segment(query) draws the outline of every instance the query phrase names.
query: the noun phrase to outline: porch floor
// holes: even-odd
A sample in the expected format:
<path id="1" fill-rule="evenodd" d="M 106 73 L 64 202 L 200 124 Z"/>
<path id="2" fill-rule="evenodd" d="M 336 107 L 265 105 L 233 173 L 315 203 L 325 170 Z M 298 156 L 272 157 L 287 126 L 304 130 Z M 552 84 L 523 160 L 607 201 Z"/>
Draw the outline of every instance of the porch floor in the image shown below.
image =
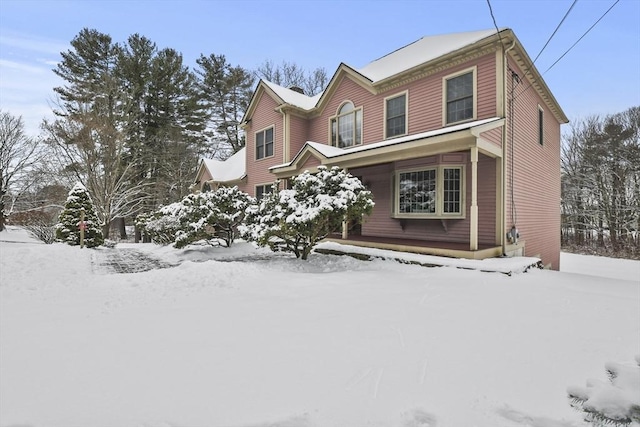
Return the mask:
<path id="1" fill-rule="evenodd" d="M 366 247 L 412 253 L 479 260 L 489 258 L 497 257 L 502 255 L 502 246 L 485 245 L 479 244 L 478 250 L 470 251 L 468 243 L 433 241 L 370 236 L 354 235 L 349 235 L 347 239 L 343 239 L 338 235 L 333 235 L 325 240 L 347 245 Z"/>

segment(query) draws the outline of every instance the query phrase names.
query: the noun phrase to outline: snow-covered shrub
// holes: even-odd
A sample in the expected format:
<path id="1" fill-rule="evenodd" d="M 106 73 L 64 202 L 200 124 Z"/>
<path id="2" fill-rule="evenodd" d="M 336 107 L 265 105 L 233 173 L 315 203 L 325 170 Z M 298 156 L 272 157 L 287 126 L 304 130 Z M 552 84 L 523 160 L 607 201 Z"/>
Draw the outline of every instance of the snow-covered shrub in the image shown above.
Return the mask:
<path id="1" fill-rule="evenodd" d="M 246 225 L 243 229 L 243 235 L 249 240 L 255 241 L 262 246 L 269 246 L 273 251 L 280 250 L 293 252 L 297 258 L 306 259 L 315 245 L 331 233 L 340 231 L 344 221 L 361 220 L 363 214 L 370 214 L 374 204 L 371 192 L 365 189 L 361 181 L 338 167 L 328 168 L 320 166 L 317 174 L 312 174 L 307 171 L 292 179 L 292 188 L 283 190 L 266 195 L 259 203 L 250 207 L 247 211 Z"/>
<path id="2" fill-rule="evenodd" d="M 80 245 L 80 232 L 82 212 L 84 210 L 84 243 L 88 248 L 100 246 L 103 242 L 103 237 L 99 219 L 94 206 L 87 189 L 78 181 L 69 193 L 65 203 L 64 208 L 60 213 L 56 227 L 56 239 L 70 245 Z"/>
<path id="3" fill-rule="evenodd" d="M 148 214 L 141 214 L 136 217 L 135 224 L 144 236 L 148 236 L 151 241 L 157 244 L 164 245 L 175 243 L 176 234 L 180 228 L 180 224 L 174 213 L 178 210 L 181 205 L 180 203 L 174 203 L 163 207 L 152 213 Z"/>
<path id="4" fill-rule="evenodd" d="M 56 240 L 56 229 L 54 226 L 47 224 L 44 223 L 40 224 L 32 224 L 24 227 L 33 237 L 47 244 L 53 244 Z"/>
<path id="5" fill-rule="evenodd" d="M 179 248 L 200 240 L 210 241 L 214 238 L 222 239 L 229 248 L 238 235 L 237 228 L 244 221 L 246 208 L 256 201 L 247 194 L 239 190 L 237 186 L 233 187 L 222 187 L 215 191 L 188 195 L 182 200 L 181 205 L 176 211 L 175 215 L 180 224 L 179 230 L 176 235 L 175 246 Z"/>
<path id="6" fill-rule="evenodd" d="M 586 387 L 571 387 L 567 390 L 571 406 L 584 412 L 585 420 L 597 427 L 612 426 L 627 426 L 632 423 L 640 423 L 640 354 L 635 359 L 635 365 L 631 365 L 609 362 L 605 366 L 610 382 L 601 381 L 592 379 L 587 381 Z"/>
<path id="7" fill-rule="evenodd" d="M 8 219 L 8 224 L 21 226 L 25 229 L 35 238 L 47 244 L 51 244 L 55 242 L 56 238 L 56 231 L 55 226 L 58 219 L 58 214 L 54 212 L 43 210 L 45 209 L 36 209 L 26 211 L 13 213 Z"/>
<path id="8" fill-rule="evenodd" d="M 178 202 L 162 207 L 157 211 L 149 215 L 139 215 L 135 224 L 156 243 L 163 244 L 175 243 L 175 247 L 180 248 L 197 241 L 204 241 L 211 242 L 218 239 L 222 239 L 227 247 L 231 246 L 238 234 L 237 229 L 244 219 L 247 207 L 256 201 L 247 194 L 241 191 L 236 187 L 222 187 L 215 191 L 188 195 Z"/>

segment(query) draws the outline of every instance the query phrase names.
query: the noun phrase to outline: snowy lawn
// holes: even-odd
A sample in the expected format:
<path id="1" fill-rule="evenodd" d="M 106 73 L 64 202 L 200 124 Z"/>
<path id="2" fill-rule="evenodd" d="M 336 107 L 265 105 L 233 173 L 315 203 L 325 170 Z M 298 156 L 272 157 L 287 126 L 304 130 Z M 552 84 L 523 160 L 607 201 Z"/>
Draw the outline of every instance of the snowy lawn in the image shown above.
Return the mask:
<path id="1" fill-rule="evenodd" d="M 561 427 L 586 425 L 568 403 L 567 386 L 583 386 L 589 377 L 606 381 L 604 366 L 608 361 L 631 362 L 640 351 L 640 263 L 606 259 L 597 268 L 593 258 L 562 254 L 573 273 L 534 270 L 513 276 L 445 267 L 428 268 L 382 260 L 361 261 L 345 256 L 312 254 L 307 263 L 239 243 L 229 250 L 216 248 L 178 250 L 150 245 L 120 245 L 117 249 L 136 249 L 176 267 L 131 274 L 111 274 L 102 261 L 108 257 L 108 249 L 89 250 L 60 244 L 46 245 L 31 240 L 19 229 L 0 232 L 0 426 L 129 427 L 360 427 L 467 427 Z M 230 255 L 243 261 L 229 261 Z"/>

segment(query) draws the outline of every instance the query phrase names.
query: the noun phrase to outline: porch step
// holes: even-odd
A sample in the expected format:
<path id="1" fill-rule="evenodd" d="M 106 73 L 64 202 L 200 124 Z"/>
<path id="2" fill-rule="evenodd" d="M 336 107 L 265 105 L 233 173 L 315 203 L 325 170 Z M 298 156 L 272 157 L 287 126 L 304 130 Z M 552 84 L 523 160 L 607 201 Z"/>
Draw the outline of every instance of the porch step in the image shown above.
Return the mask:
<path id="1" fill-rule="evenodd" d="M 324 241 L 315 247 L 314 252 L 335 255 L 345 255 L 364 260 L 379 259 L 393 260 L 402 263 L 418 265 L 426 267 L 453 267 L 463 269 L 476 270 L 484 272 L 495 272 L 509 275 L 527 272 L 531 268 L 543 268 L 541 258 L 531 257 L 498 257 L 479 260 L 446 257 L 411 253 L 341 244 L 333 241 Z"/>

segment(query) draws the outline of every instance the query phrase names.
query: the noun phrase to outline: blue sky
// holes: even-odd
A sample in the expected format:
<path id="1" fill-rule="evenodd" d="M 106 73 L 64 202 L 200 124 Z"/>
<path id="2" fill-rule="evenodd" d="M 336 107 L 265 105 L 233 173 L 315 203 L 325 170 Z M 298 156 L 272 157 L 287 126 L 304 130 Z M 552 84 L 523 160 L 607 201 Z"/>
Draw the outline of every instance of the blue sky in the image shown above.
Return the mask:
<path id="1" fill-rule="evenodd" d="M 69 43 L 85 26 L 111 35 L 115 42 L 125 42 L 129 35 L 138 33 L 154 41 L 160 48 L 171 47 L 183 53 L 186 65 L 193 67 L 200 54 L 224 54 L 230 63 L 254 70 L 266 60 L 294 62 L 306 69 L 324 67 L 331 76 L 341 62 L 358 68 L 423 36 L 494 28 L 487 0 L 270 0 L 215 1 L 211 0 L 101 0 L 0 0 L 0 109 L 23 117 L 28 132 L 34 136 L 42 119 L 52 117 L 50 106 L 54 100 L 53 87 L 63 84 L 51 70 L 60 59 L 59 52 L 69 49 Z M 535 64 L 570 119 L 577 119 L 590 115 L 615 113 L 640 104 L 640 0 L 622 0 L 559 62 L 549 72 L 543 73 L 602 16 L 616 0 L 578 0 L 571 12 Z M 536 57 L 574 0 L 490 0 L 498 27 L 512 28 L 532 58 Z"/>

